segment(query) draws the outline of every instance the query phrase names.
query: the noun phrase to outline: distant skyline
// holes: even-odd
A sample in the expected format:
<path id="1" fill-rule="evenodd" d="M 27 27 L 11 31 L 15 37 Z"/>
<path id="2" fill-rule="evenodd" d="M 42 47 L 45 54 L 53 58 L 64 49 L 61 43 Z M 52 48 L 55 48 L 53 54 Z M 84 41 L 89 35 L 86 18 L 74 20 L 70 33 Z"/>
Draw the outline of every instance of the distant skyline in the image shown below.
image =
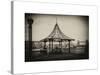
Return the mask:
<path id="1" fill-rule="evenodd" d="M 34 23 L 32 25 L 32 41 L 38 41 L 47 37 L 52 31 L 56 23 L 56 19 L 57 17 L 57 22 L 60 29 L 65 35 L 70 37 L 76 40 L 77 42 L 77 40 L 84 41 L 88 39 L 89 35 L 88 32 L 89 34 L 89 17 L 87 16 L 81 16 L 67 15 L 48 15 L 38 14 L 34 14 L 31 16 L 34 21 Z M 26 30 L 26 34 L 25 39 L 28 40 L 27 24 L 26 20 L 25 19 Z"/>

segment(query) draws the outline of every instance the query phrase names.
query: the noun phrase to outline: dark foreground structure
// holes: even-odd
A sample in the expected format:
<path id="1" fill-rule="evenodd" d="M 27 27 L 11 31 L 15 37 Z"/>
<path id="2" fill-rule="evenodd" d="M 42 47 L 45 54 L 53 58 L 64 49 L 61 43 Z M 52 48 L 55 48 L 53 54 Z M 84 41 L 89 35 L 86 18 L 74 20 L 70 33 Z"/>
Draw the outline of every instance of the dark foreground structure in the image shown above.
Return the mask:
<path id="1" fill-rule="evenodd" d="M 29 25 L 29 41 L 25 41 L 25 62 L 36 61 L 42 61 L 57 60 L 67 60 L 82 59 L 89 59 L 89 44 L 88 40 L 84 41 L 85 44 L 81 45 L 79 40 L 79 42 L 78 42 L 77 46 L 74 46 L 72 42 L 73 41 L 76 39 L 73 39 L 65 35 L 64 34 L 60 29 L 57 22 L 56 23 L 54 28 L 50 35 L 43 39 L 39 41 L 32 41 L 32 23 L 34 22 L 32 18 L 29 17 L 27 21 Z"/>

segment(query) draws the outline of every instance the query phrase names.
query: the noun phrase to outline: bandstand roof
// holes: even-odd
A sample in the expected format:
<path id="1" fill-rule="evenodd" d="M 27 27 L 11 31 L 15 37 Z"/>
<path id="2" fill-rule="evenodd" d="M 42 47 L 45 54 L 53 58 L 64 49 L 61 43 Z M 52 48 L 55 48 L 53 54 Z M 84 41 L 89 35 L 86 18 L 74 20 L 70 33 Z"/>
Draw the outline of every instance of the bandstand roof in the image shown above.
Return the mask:
<path id="1" fill-rule="evenodd" d="M 75 40 L 65 35 L 64 34 L 60 29 L 57 23 L 56 23 L 54 28 L 50 35 L 47 37 L 39 41 L 49 41 L 49 39 L 53 39 L 53 41 L 68 40 Z"/>

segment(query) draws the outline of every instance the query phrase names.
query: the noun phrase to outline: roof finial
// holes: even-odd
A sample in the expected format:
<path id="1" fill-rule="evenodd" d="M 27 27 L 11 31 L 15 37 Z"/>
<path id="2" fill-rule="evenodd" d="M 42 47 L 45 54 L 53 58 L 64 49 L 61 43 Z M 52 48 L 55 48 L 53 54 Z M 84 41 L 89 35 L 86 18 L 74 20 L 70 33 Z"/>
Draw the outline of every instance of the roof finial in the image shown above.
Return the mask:
<path id="1" fill-rule="evenodd" d="M 56 25 L 57 23 L 57 15 L 56 17 Z"/>

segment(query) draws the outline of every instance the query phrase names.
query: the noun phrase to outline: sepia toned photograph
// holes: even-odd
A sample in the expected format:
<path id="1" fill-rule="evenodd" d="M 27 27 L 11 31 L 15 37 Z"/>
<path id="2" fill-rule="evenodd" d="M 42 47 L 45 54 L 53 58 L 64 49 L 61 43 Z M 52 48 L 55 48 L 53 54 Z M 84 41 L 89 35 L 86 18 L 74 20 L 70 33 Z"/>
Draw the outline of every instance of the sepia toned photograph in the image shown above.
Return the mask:
<path id="1" fill-rule="evenodd" d="M 89 16 L 85 15 L 70 15 L 46 14 L 27 13 L 25 13 L 25 14 L 25 62 L 43 61 L 51 61 L 68 60 L 78 60 L 89 59 Z"/>

